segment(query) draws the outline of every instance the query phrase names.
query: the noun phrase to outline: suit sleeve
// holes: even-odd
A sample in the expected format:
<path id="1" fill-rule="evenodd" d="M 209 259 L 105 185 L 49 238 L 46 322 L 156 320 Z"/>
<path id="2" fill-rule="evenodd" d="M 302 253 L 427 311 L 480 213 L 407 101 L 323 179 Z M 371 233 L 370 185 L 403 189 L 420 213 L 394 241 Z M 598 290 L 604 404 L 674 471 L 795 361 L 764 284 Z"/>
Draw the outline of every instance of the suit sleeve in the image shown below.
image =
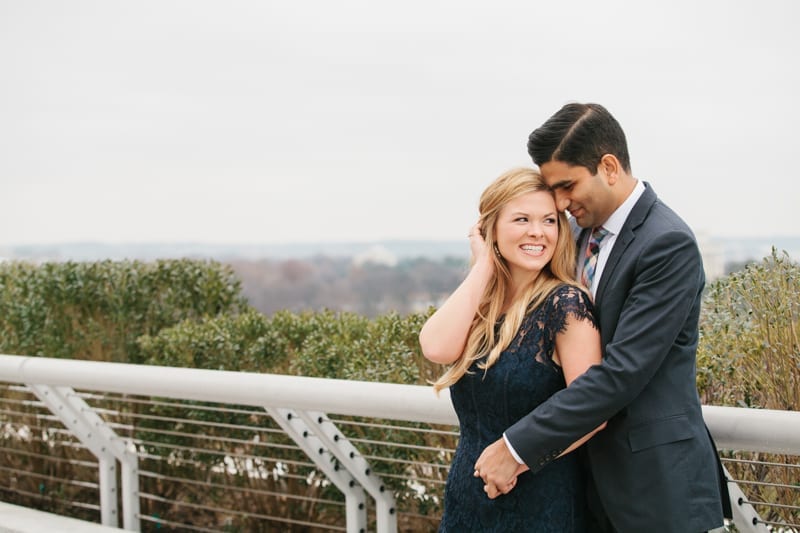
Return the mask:
<path id="1" fill-rule="evenodd" d="M 687 231 L 664 232 L 650 240 L 635 260 L 632 271 L 623 271 L 622 276 L 632 276 L 627 295 L 608 294 L 607 298 L 624 298 L 615 332 L 605 348 L 603 362 L 590 368 L 568 387 L 558 392 L 508 429 L 504 435 L 532 471 L 537 471 L 556 457 L 571 444 L 616 414 L 640 394 L 660 367 L 686 326 L 703 286 L 702 263 L 693 236 Z"/>

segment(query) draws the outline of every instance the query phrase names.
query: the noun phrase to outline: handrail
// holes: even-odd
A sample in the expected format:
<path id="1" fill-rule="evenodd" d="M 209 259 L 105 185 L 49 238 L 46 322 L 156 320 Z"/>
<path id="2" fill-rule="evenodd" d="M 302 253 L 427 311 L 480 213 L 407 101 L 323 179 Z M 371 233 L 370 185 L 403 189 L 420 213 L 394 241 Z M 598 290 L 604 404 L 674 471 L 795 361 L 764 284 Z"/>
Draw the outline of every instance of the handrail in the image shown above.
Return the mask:
<path id="1" fill-rule="evenodd" d="M 431 387 L 297 376 L 87 361 L 0 354 L 0 381 L 25 384 L 41 398 L 62 388 L 68 389 L 59 401 L 66 406 L 71 390 L 79 390 L 241 405 L 266 409 L 304 450 L 327 450 L 352 477 L 336 479 L 341 473 L 334 471 L 328 473 L 346 495 L 348 512 L 348 531 L 362 531 L 365 520 L 362 489 L 349 490 L 355 480 L 376 500 L 378 532 L 396 533 L 394 502 L 359 454 L 334 426 L 316 427 L 329 414 L 456 426 L 458 422 L 447 390 L 436 396 Z M 800 412 L 717 406 L 703 406 L 703 415 L 719 449 L 741 452 L 761 452 L 800 456 Z M 123 487 L 123 507 L 126 519 L 126 529 L 138 530 L 137 492 L 134 466 L 126 465 L 123 449 L 121 460 L 125 472 L 133 472 L 132 481 Z M 743 531 L 762 531 L 764 523 L 744 498 L 739 496 L 735 523 Z M 103 522 L 113 524 L 114 506 L 105 505 Z M 51 412 L 63 415 L 61 404 L 51 407 Z M 733 494 L 738 487 L 732 482 Z"/>
<path id="2" fill-rule="evenodd" d="M 261 407 L 279 407 L 306 410 L 318 410 L 345 415 L 457 425 L 457 419 L 446 390 L 437 398 L 430 387 L 284 375 L 128 364 L 12 355 L 0 355 L 0 381 L 43 384 L 89 390 L 127 394 L 146 395 L 198 401 L 210 401 Z"/>
<path id="3" fill-rule="evenodd" d="M 344 415 L 370 417 L 448 425 L 457 425 L 458 421 L 446 389 L 437 398 L 431 387 L 285 375 L 127 364 L 11 355 L 0 355 L 0 380 L 25 383 L 34 383 L 116 393 L 159 396 L 179 399 L 322 411 Z M 703 406 L 704 418 L 719 449 L 800 455 L 800 412 L 717 406 Z"/>

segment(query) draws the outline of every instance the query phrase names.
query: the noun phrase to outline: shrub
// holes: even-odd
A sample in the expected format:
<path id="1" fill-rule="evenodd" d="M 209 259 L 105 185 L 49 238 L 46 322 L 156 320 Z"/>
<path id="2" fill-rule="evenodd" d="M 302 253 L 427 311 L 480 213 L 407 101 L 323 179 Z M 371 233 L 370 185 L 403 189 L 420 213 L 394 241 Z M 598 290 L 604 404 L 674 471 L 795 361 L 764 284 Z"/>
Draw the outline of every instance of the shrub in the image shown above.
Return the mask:
<path id="1" fill-rule="evenodd" d="M 151 263 L 132 261 L 85 263 L 72 262 L 35 264 L 14 262 L 0 264 L 0 351 L 5 353 L 91 360 L 142 363 L 137 338 L 144 334 L 154 335 L 162 329 L 187 319 L 198 319 L 223 313 L 237 313 L 246 307 L 239 285 L 230 268 L 215 262 L 187 260 L 164 260 Z"/>
<path id="2" fill-rule="evenodd" d="M 800 327 L 800 265 L 791 261 L 786 253 L 780 255 L 773 249 L 772 254 L 759 263 L 749 265 L 744 269 L 719 280 L 709 286 L 704 297 L 700 326 L 700 340 L 698 348 L 698 386 L 705 403 L 712 404 L 790 410 L 800 410 L 800 343 L 797 338 Z"/>
<path id="3" fill-rule="evenodd" d="M 785 252 L 780 256 L 774 248 L 771 255 L 759 263 L 753 264 L 710 285 L 704 299 L 698 353 L 698 388 L 705 404 L 709 404 L 796 411 L 800 408 L 800 343 L 797 338 L 800 327 L 800 265 L 791 261 Z M 723 458 L 733 458 L 726 465 L 734 479 L 747 482 L 748 499 L 758 502 L 779 502 L 790 507 L 756 506 L 764 519 L 775 522 L 799 523 L 800 494 L 797 489 L 796 458 L 778 455 L 723 452 Z"/>

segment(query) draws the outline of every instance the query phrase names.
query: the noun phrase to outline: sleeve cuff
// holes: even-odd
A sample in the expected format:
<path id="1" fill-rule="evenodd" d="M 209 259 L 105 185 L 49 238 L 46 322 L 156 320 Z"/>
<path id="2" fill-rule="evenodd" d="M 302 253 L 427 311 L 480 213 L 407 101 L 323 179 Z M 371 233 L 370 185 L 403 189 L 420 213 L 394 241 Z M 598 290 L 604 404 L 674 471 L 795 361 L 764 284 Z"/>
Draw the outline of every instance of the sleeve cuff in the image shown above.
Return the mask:
<path id="1" fill-rule="evenodd" d="M 523 460 L 521 459 L 512 445 L 504 432 L 503 434 L 503 438 L 508 449 L 511 454 L 518 464 L 522 464 L 523 465 L 525 464 Z"/>

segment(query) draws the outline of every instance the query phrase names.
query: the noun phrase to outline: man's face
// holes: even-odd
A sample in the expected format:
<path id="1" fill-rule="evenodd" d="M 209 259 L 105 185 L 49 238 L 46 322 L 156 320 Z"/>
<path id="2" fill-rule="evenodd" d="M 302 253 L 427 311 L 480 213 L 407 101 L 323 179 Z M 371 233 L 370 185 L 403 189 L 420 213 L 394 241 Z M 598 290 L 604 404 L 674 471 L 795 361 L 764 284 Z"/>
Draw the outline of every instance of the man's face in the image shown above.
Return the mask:
<path id="1" fill-rule="evenodd" d="M 554 192 L 556 199 L 556 204 L 559 211 L 567 211 L 575 218 L 578 225 L 584 228 L 596 227 L 604 224 L 616 208 L 614 196 L 603 170 L 598 170 L 597 174 L 593 174 L 584 166 L 572 166 L 560 161 L 552 160 L 540 166 L 541 174 L 545 182 Z"/>

